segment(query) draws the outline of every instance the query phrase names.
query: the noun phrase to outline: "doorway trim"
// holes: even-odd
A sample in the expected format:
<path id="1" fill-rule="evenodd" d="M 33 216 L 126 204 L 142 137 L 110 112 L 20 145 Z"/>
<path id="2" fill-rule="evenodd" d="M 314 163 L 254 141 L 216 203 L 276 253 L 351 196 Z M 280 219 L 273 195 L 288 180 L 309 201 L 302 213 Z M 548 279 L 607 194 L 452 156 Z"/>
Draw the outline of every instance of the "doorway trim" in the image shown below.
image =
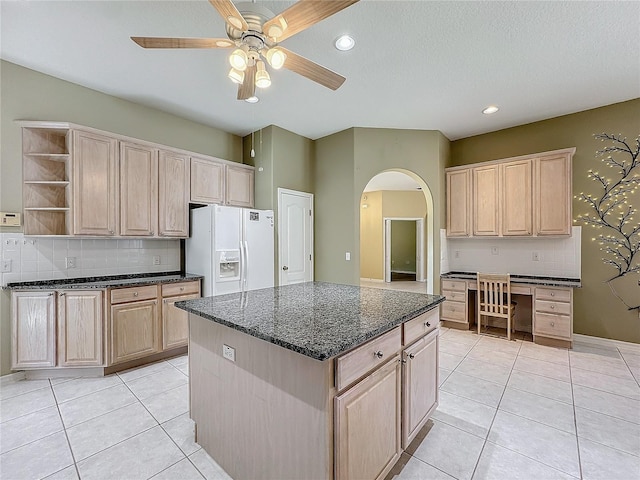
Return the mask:
<path id="1" fill-rule="evenodd" d="M 314 281 L 314 265 L 315 261 L 314 248 L 314 194 L 305 192 L 277 187 L 278 202 L 277 221 L 277 249 L 275 253 L 277 253 L 278 285 L 283 285 L 283 265 L 282 260 L 283 256 L 280 251 L 282 243 L 280 240 L 284 234 L 284 229 L 281 215 L 282 209 L 282 201 L 283 195 L 288 195 L 301 197 L 309 199 L 310 207 L 310 253 L 311 257 L 310 264 L 310 281 Z"/>
<path id="2" fill-rule="evenodd" d="M 424 252 L 425 241 L 424 218 L 416 217 L 383 217 L 384 228 L 383 245 L 383 262 L 384 282 L 388 283 L 391 282 L 391 221 L 397 220 L 406 221 L 416 221 L 416 281 L 425 282 L 425 255 L 421 254 Z"/>

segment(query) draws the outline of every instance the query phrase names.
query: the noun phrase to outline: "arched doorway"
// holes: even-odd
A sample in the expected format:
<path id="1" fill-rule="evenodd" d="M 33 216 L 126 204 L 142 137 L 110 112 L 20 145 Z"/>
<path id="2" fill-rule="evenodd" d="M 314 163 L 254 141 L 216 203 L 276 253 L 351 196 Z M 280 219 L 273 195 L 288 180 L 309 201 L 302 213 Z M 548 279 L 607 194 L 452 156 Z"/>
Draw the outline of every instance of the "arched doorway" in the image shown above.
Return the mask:
<path id="1" fill-rule="evenodd" d="M 384 288 L 401 289 L 433 293 L 434 281 L 434 229 L 433 198 L 427 183 L 415 173 L 404 169 L 389 169 L 375 175 L 367 184 L 360 197 L 360 285 Z M 394 223 L 399 234 L 403 231 L 407 240 L 398 241 L 404 249 L 404 254 L 397 247 L 398 253 L 394 254 Z M 410 253 L 412 248 L 415 252 L 413 262 Z M 394 283 L 394 277 L 401 281 Z M 412 231 L 415 238 L 411 241 Z"/>

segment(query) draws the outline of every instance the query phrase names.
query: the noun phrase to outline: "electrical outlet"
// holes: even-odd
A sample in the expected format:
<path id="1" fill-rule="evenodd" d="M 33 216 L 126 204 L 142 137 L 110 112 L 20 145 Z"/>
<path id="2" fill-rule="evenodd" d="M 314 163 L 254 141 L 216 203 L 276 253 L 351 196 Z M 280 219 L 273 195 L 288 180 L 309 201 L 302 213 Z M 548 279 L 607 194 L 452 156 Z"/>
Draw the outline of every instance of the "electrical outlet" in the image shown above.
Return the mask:
<path id="1" fill-rule="evenodd" d="M 455 257 L 456 259 L 460 258 L 460 252 L 461 251 L 457 250 L 455 252 Z"/>
<path id="2" fill-rule="evenodd" d="M 345 255 L 345 259 L 346 261 L 350 261 L 351 256 L 350 252 L 346 252 Z"/>
<path id="3" fill-rule="evenodd" d="M 72 269 L 76 268 L 76 257 L 65 257 L 66 270 L 67 269 Z"/>
<path id="4" fill-rule="evenodd" d="M 539 252 L 533 252 L 532 255 L 532 260 L 536 262 L 540 260 L 540 257 Z"/>
<path id="5" fill-rule="evenodd" d="M 223 344 L 223 357 L 233 362 L 235 362 L 235 348 L 232 347 L 225 344 Z"/>
<path id="6" fill-rule="evenodd" d="M 497 255 L 499 254 L 499 250 L 497 246 L 492 246 L 491 249 L 491 254 L 493 255 Z"/>
<path id="7" fill-rule="evenodd" d="M 7 273 L 11 272 L 12 268 L 12 260 L 10 259 L 6 260 L 2 260 L 1 265 L 2 267 L 1 272 L 3 273 Z"/>
<path id="8" fill-rule="evenodd" d="M 160 265 L 161 263 L 161 257 L 158 255 L 154 255 L 153 258 L 153 265 Z"/>

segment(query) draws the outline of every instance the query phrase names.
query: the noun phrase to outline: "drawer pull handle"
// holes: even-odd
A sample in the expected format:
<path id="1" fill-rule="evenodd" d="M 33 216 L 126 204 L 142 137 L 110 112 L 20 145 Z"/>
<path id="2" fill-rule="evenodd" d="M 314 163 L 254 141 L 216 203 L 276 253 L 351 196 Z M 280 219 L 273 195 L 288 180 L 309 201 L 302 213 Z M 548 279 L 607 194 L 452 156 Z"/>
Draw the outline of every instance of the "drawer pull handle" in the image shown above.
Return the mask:
<path id="1" fill-rule="evenodd" d="M 430 322 L 426 322 L 425 321 L 424 326 L 429 327 L 431 326 Z"/>
<path id="2" fill-rule="evenodd" d="M 414 353 L 410 353 L 412 354 L 409 354 L 409 359 L 413 359 L 415 358 L 415 354 Z"/>
<path id="3" fill-rule="evenodd" d="M 373 355 L 379 359 L 383 358 L 383 354 L 384 355 L 382 351 L 376 351 Z"/>
<path id="4" fill-rule="evenodd" d="M 135 297 L 139 296 L 138 295 L 138 292 L 134 292 L 133 295 Z"/>

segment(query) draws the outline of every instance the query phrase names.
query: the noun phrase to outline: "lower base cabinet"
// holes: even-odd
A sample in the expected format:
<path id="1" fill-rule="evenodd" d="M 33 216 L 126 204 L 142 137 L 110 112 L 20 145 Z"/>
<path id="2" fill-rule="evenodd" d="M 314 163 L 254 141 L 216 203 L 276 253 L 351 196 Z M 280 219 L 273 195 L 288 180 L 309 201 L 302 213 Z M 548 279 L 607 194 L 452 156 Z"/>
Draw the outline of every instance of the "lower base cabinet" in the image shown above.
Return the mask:
<path id="1" fill-rule="evenodd" d="M 160 333 L 158 322 L 158 299 L 121 304 L 111 306 L 110 326 L 111 332 L 111 364 L 120 363 L 161 352 Z"/>
<path id="2" fill-rule="evenodd" d="M 200 294 L 194 294 L 167 298 L 163 299 L 162 312 L 162 344 L 163 350 L 184 346 L 188 344 L 188 312 L 177 308 L 174 305 L 175 302 L 195 299 L 200 298 Z"/>
<path id="3" fill-rule="evenodd" d="M 54 367 L 56 363 L 55 327 L 56 323 L 55 308 L 55 291 L 26 291 L 24 292 L 12 292 L 12 369 Z"/>
<path id="4" fill-rule="evenodd" d="M 336 479 L 383 479 L 401 455 L 401 418 L 400 414 L 401 376 L 401 367 L 400 358 L 397 354 L 393 359 L 344 393 L 335 398 L 336 423 L 335 427 Z"/>
<path id="5" fill-rule="evenodd" d="M 103 292 L 98 290 L 82 291 L 69 290 L 58 293 L 58 332 L 57 336 L 58 366 L 67 367 L 102 366 L 104 361 L 103 354 Z"/>

